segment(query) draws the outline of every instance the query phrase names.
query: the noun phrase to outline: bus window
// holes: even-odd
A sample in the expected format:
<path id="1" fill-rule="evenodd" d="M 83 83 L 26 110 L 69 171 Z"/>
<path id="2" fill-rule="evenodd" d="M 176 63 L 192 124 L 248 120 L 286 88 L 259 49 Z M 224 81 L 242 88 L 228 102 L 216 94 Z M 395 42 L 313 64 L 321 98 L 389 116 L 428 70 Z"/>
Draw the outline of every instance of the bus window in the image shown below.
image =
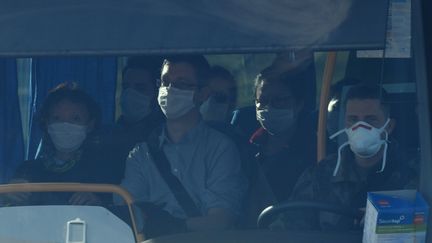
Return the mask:
<path id="1" fill-rule="evenodd" d="M 222 8 L 227 2 L 214 3 L 173 4 L 164 0 L 148 7 L 155 12 L 141 17 L 142 3 L 136 3 L 136 12 L 120 7 L 114 18 L 112 10 L 100 8 L 93 19 L 107 20 L 120 31 L 114 33 L 104 24 L 71 23 L 61 15 L 72 17 L 62 4 L 58 4 L 58 25 L 71 24 L 69 34 L 57 26 L 56 39 L 48 34 L 44 42 L 30 42 L 26 48 L 14 44 L 18 36 L 8 18 L 0 22 L 11 33 L 0 41 L 0 55 L 9 58 L 0 60 L 0 76 L 7 80 L 0 106 L 10 110 L 0 113 L 4 137 L 0 140 L 1 164 L 0 208 L 8 215 L 16 214 L 15 208 L 28 205 L 21 213 L 29 215 L 43 203 L 47 213 L 52 205 L 61 204 L 58 218 L 49 218 L 50 223 L 64 229 L 67 222 L 81 222 L 90 232 L 103 221 L 116 222 L 129 241 L 165 236 L 175 242 L 183 236 L 196 240 L 204 230 L 215 242 L 241 238 L 248 242 L 275 241 L 314 241 L 345 242 L 361 240 L 367 192 L 409 189 L 418 190 L 430 199 L 428 182 L 430 149 L 429 99 L 422 43 L 415 39 L 415 30 L 420 1 L 353 1 L 335 8 L 330 0 L 319 4 L 308 2 L 268 5 L 255 2 L 247 11 Z M 88 20 L 88 12 L 99 4 L 76 5 L 76 16 Z M 292 15 L 280 14 L 289 7 L 304 9 L 310 23 L 302 20 L 295 10 Z M 5 240 L 27 241 L 33 236 L 10 231 Z M 32 240 L 65 241 L 59 236 L 45 232 Z M 40 18 L 32 24 L 36 33 L 47 18 Z M 75 42 L 70 34 L 82 29 L 82 40 Z M 82 185 L 60 184 L 56 186 L 36 183 L 86 183 Z M 90 186 L 98 183 L 119 185 L 120 187 Z M 212 83 L 211 78 L 216 72 L 220 81 Z M 245 3 L 233 4 L 243 10 Z M 98 206 L 108 209 L 107 216 Z M 122 31 L 137 29 L 128 35 Z M 110 194 L 121 193 L 126 199 Z M 322 11 L 311 11 L 319 5 Z M 29 17 L 21 13 L 24 22 Z M 139 29 L 136 23 L 145 23 Z"/>

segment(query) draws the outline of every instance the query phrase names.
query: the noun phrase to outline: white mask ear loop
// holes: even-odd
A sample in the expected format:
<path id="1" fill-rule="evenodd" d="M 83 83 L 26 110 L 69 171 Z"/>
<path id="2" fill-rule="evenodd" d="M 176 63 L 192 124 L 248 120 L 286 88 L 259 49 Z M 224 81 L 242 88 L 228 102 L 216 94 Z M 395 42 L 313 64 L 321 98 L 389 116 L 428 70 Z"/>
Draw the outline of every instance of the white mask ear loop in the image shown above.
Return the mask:
<path id="1" fill-rule="evenodd" d="M 333 172 L 333 176 L 337 176 L 336 175 L 339 169 L 341 162 L 342 153 L 342 149 L 348 145 L 349 145 L 349 142 L 346 142 L 340 146 L 338 150 L 338 157 L 336 166 Z"/>
<path id="2" fill-rule="evenodd" d="M 382 128 L 385 132 L 385 129 L 390 122 L 390 118 L 387 118 L 386 122 L 385 123 L 382 127 L 381 130 Z M 388 136 L 386 134 L 386 140 Z"/>
<path id="3" fill-rule="evenodd" d="M 376 173 L 380 173 L 384 171 L 386 164 L 387 155 L 388 143 L 388 133 L 385 131 L 384 130 L 385 134 L 384 147 L 383 155 L 383 159 L 381 169 Z"/>
<path id="4" fill-rule="evenodd" d="M 341 134 L 346 131 L 345 127 L 344 129 L 342 129 L 330 136 L 329 139 L 333 139 Z"/>

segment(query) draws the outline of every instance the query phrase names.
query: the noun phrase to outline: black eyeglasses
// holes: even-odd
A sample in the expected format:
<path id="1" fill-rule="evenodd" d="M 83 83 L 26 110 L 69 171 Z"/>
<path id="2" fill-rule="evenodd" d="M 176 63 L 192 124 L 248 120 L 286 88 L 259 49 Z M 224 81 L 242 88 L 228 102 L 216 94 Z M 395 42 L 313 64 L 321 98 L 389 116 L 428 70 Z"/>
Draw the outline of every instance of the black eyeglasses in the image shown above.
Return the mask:
<path id="1" fill-rule="evenodd" d="M 259 97 L 261 98 L 255 100 L 256 106 L 259 107 L 265 107 L 270 106 L 272 107 L 281 109 L 286 108 L 290 108 L 294 106 L 295 105 L 295 101 L 293 96 L 282 96 L 280 97 L 274 97 L 270 98 L 264 97 Z"/>
<path id="2" fill-rule="evenodd" d="M 192 84 L 192 83 L 186 80 L 178 80 L 174 82 L 170 81 L 172 82 L 162 80 L 158 80 L 157 83 L 158 87 L 172 87 L 177 88 L 183 90 L 194 90 L 202 86 L 200 86 L 196 84 Z"/>
<path id="3" fill-rule="evenodd" d="M 226 103 L 235 102 L 235 97 L 233 97 L 224 93 L 214 93 L 210 96 L 218 103 Z"/>

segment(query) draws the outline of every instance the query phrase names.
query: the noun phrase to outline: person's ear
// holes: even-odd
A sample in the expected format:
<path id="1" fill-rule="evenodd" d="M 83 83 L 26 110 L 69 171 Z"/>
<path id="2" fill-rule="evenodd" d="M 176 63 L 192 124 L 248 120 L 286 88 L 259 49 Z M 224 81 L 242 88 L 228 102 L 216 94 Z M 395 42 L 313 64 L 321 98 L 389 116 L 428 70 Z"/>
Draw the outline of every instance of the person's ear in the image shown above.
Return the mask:
<path id="1" fill-rule="evenodd" d="M 197 90 L 197 92 L 195 92 L 194 99 L 194 103 L 200 105 L 206 101 L 209 97 L 211 93 L 211 89 L 207 86 L 205 86 Z"/>
<path id="2" fill-rule="evenodd" d="M 389 135 L 391 134 L 396 126 L 396 120 L 392 118 L 390 118 L 390 120 L 386 128 L 385 129 Z"/>

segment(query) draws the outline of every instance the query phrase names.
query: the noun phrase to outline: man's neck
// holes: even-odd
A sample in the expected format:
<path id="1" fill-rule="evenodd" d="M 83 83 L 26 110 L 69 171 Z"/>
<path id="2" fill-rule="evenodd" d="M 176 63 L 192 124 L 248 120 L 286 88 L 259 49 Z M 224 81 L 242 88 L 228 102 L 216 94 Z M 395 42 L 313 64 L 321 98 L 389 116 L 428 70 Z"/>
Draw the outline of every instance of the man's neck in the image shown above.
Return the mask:
<path id="1" fill-rule="evenodd" d="M 75 154 L 75 152 L 70 152 L 68 153 L 64 152 L 56 151 L 54 155 L 55 158 L 62 161 L 67 161 L 73 158 Z"/>
<path id="2" fill-rule="evenodd" d="M 382 161 L 384 153 L 384 149 L 382 147 L 379 152 L 375 155 L 369 158 L 362 158 L 356 155 L 355 154 L 355 159 L 356 163 L 361 169 L 368 170 L 375 167 L 376 165 Z"/>
<path id="3" fill-rule="evenodd" d="M 185 134 L 198 124 L 201 119 L 199 111 L 195 108 L 194 108 L 182 117 L 175 119 L 167 119 L 167 134 L 170 139 L 173 143 L 178 143 L 185 135 Z"/>

